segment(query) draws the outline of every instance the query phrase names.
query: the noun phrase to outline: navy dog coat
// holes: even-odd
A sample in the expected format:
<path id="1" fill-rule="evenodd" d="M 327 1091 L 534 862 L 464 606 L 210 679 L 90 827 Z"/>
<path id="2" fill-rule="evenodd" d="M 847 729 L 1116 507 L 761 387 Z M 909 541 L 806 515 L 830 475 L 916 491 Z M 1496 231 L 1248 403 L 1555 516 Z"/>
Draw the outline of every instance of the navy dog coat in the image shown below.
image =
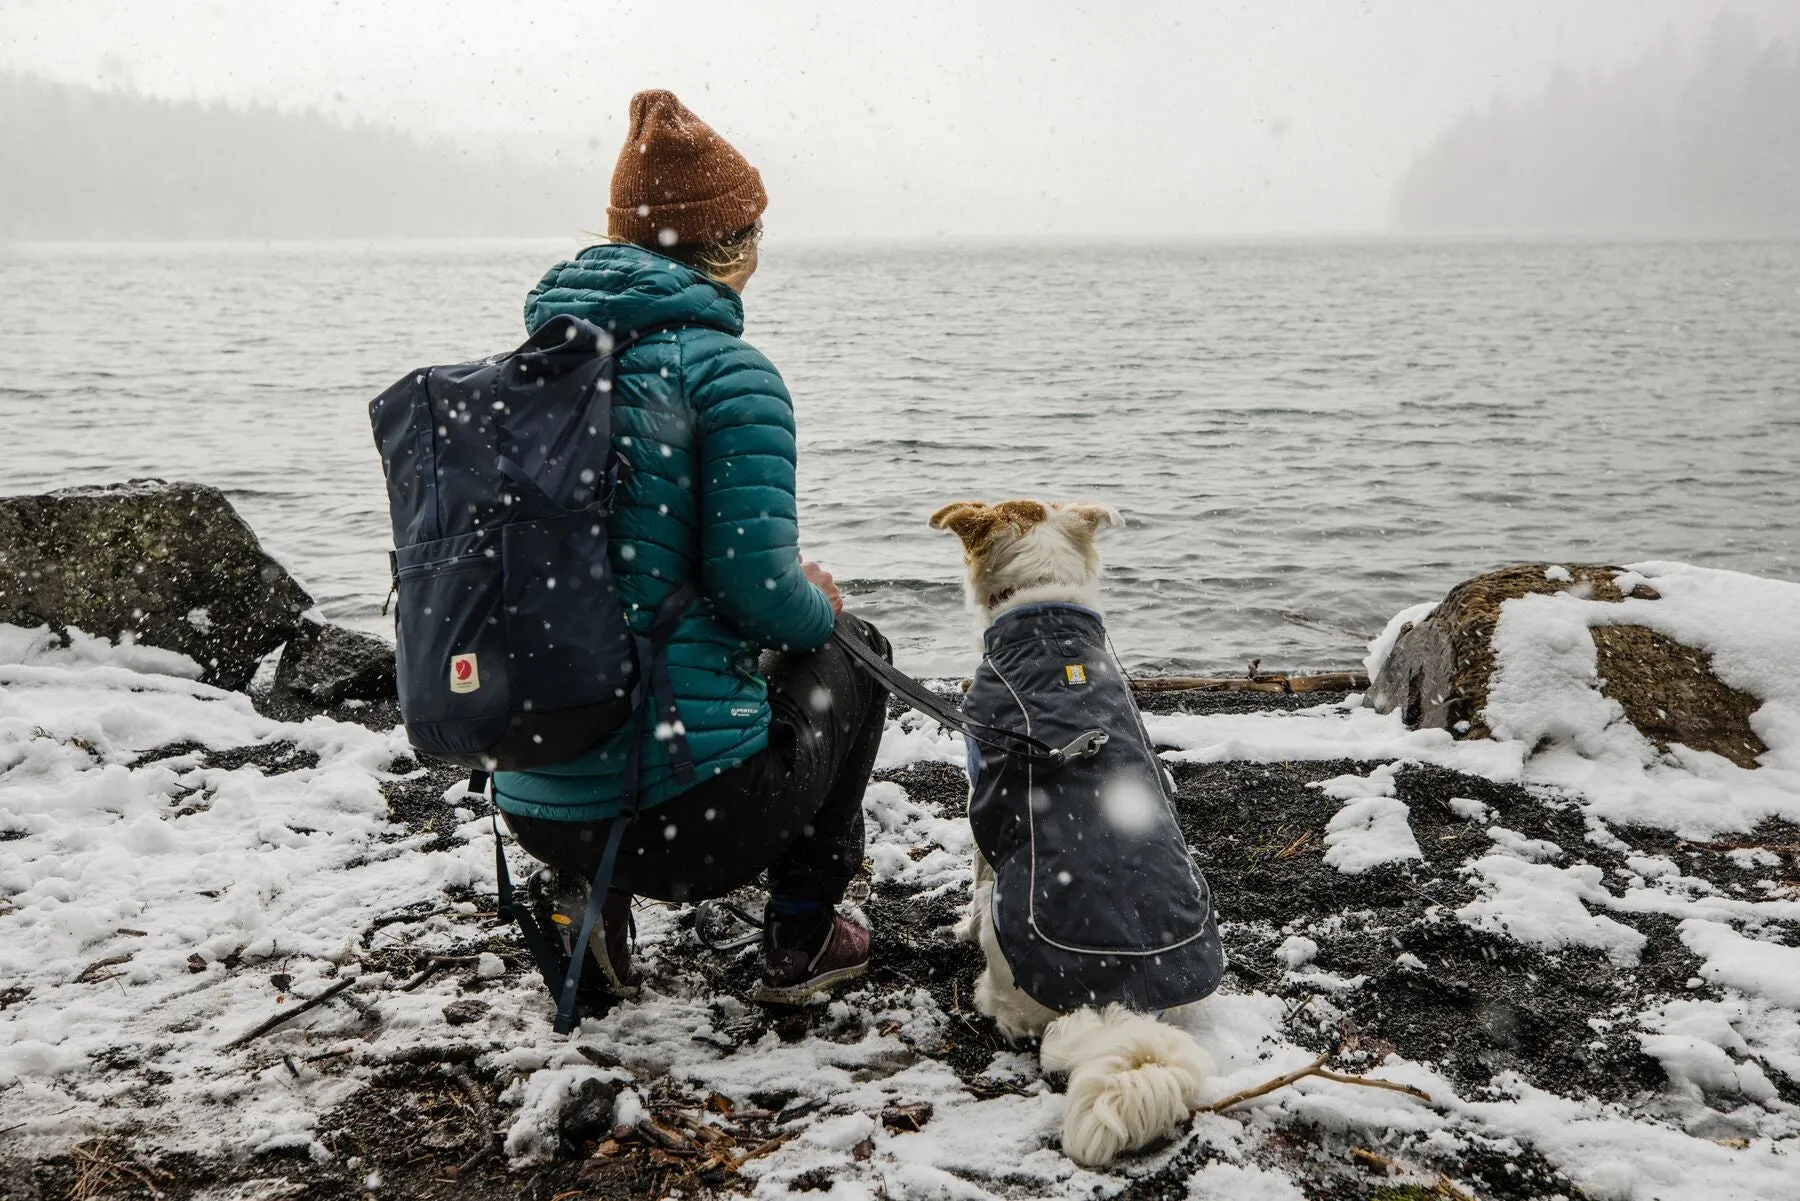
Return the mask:
<path id="1" fill-rule="evenodd" d="M 1173 806 L 1169 777 L 1149 741 L 1126 679 L 1110 651 L 1099 613 L 1071 604 L 1028 605 L 1003 615 L 985 633 L 985 657 L 964 700 L 963 713 L 972 722 L 1025 734 L 1056 747 L 1088 730 L 1103 730 L 1109 738 L 1097 754 L 1052 766 L 970 741 L 971 823 L 976 843 L 995 872 L 991 918 L 997 940 L 1021 990 L 1041 1004 L 1059 1011 L 1117 1002 L 1148 1013 L 1198 1000 L 1214 991 L 1226 966 L 1208 887 L 1183 838 Z"/>

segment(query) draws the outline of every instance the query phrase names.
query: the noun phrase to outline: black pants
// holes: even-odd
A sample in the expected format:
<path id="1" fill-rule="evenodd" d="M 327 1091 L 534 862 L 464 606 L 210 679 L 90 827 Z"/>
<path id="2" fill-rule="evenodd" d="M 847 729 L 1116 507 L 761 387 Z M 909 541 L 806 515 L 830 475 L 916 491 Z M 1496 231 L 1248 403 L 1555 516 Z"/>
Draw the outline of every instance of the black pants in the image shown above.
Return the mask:
<path id="1" fill-rule="evenodd" d="M 886 721 L 886 691 L 841 648 L 830 642 L 807 654 L 765 654 L 762 668 L 773 713 L 768 748 L 740 765 L 640 814 L 624 834 L 612 888 L 667 901 L 690 902 L 725 895 L 767 870 L 772 894 L 836 904 L 861 866 L 865 847 L 861 803 Z M 522 848 L 557 869 L 592 878 L 605 845 L 611 821 L 571 822 L 505 814 L 505 819 Z M 863 640 L 891 660 L 891 647 L 873 626 L 848 614 L 839 618 L 838 629 Z"/>

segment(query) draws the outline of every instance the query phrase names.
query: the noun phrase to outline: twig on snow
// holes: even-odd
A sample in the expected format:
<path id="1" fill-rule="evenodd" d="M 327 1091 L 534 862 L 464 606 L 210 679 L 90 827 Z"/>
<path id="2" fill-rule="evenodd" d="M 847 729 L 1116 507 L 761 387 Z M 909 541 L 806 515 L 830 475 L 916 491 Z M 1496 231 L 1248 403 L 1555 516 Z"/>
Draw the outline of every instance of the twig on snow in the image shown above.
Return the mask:
<path id="1" fill-rule="evenodd" d="M 1340 1083 L 1399 1092 L 1432 1104 L 1433 1100 L 1428 1094 L 1412 1086 L 1401 1083 L 1339 1073 L 1324 1068 L 1332 1057 L 1331 1052 L 1320 1056 L 1306 1066 L 1251 1088 L 1238 1092 L 1195 1111 L 1216 1113 L 1288 1086 L 1308 1077 L 1318 1077 Z"/>
<path id="2" fill-rule="evenodd" d="M 1364 1168 L 1390 1175 L 1398 1174 L 1401 1166 L 1393 1160 L 1361 1146 L 1352 1149 L 1350 1156 L 1353 1162 Z"/>
<path id="3" fill-rule="evenodd" d="M 239 1047 L 278 1028 L 298 1016 L 322 1005 L 350 987 L 356 982 L 357 977 L 351 976 L 337 982 L 319 994 L 284 1012 L 277 1014 L 250 1031 L 227 1043 L 224 1049 L 229 1050 Z"/>
<path id="4" fill-rule="evenodd" d="M 437 956 L 428 961 L 425 967 L 404 983 L 398 986 L 398 991 L 412 991 L 421 986 L 434 975 L 445 968 L 459 964 L 477 962 L 480 956 Z"/>
<path id="5" fill-rule="evenodd" d="M 1728 853 L 1744 850 L 1757 850 L 1780 854 L 1800 854 L 1800 843 L 1750 843 L 1726 841 L 1712 841 L 1682 840 L 1677 843 L 1677 849 L 1696 848 L 1713 852 Z"/>
<path id="6" fill-rule="evenodd" d="M 362 1062 L 375 1066 L 385 1067 L 434 1063 L 471 1063 L 493 1047 L 484 1047 L 473 1044 L 452 1044 L 448 1045 L 425 1045 L 405 1048 L 379 1057 L 364 1056 Z"/>
<path id="7" fill-rule="evenodd" d="M 110 973 L 104 976 L 96 975 L 101 969 L 121 965 L 130 961 L 133 957 L 131 953 L 123 953 L 100 959 L 89 965 L 75 978 L 74 983 L 91 983 L 102 982 L 124 973 Z"/>
<path id="8" fill-rule="evenodd" d="M 1318 1071 L 1331 1057 L 1329 1053 L 1320 1056 L 1307 1066 L 1248 1089 L 1238 1092 L 1202 1108 L 1199 1112 L 1221 1112 L 1236 1105 L 1287 1086 Z"/>
<path id="9" fill-rule="evenodd" d="M 306 1063 L 316 1063 L 351 1054 L 357 1049 L 353 1046 L 348 1046 L 317 1053 L 303 1058 Z"/>
<path id="10" fill-rule="evenodd" d="M 1429 1103 L 1434 1103 L 1430 1095 L 1415 1087 L 1403 1083 L 1362 1076 L 1349 1075 L 1326 1070 L 1319 1070 L 1312 1074 L 1332 1081 L 1366 1087 L 1384 1089 L 1399 1092 Z"/>
<path id="11" fill-rule="evenodd" d="M 746 1162 L 760 1158 L 770 1154 L 798 1135 L 799 1131 L 790 1131 L 778 1134 L 757 1146 L 742 1156 L 739 1162 Z"/>

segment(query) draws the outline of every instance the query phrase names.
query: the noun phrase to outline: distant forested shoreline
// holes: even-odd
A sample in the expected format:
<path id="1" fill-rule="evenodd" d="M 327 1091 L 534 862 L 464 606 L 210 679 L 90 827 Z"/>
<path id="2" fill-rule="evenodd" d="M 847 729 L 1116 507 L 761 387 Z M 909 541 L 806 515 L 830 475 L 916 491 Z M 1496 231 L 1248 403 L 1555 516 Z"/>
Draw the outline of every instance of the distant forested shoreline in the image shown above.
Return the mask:
<path id="1" fill-rule="evenodd" d="M 347 124 L 317 112 L 175 99 L 65 84 L 18 72 L 0 73 L 0 239 L 380 238 L 568 235 L 603 224 L 609 160 L 578 171 L 482 157 L 451 147 L 426 144 L 404 133 L 372 124 Z"/>
<path id="2" fill-rule="evenodd" d="M 1496 103 L 1484 112 L 1468 114 L 1441 134 L 1405 175 L 1396 200 L 1395 225 L 1404 232 L 1647 235 L 1800 235 L 1800 52 L 1739 20 L 1723 17 L 1696 49 L 1684 53 L 1671 42 L 1621 71 L 1583 79 L 1559 69 L 1541 94 L 1522 104 Z"/>

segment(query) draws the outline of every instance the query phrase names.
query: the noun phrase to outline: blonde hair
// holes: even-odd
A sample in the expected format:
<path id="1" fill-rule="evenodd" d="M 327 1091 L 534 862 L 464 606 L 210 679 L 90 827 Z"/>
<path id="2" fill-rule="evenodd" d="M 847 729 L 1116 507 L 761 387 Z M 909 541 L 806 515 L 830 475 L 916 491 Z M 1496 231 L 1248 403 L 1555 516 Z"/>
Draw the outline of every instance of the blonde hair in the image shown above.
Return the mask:
<path id="1" fill-rule="evenodd" d="M 706 245 L 661 245 L 644 247 L 698 269 L 717 283 L 727 283 L 755 263 L 763 230 L 760 221 Z M 608 242 L 626 245 L 643 245 L 625 237 L 607 237 Z"/>

